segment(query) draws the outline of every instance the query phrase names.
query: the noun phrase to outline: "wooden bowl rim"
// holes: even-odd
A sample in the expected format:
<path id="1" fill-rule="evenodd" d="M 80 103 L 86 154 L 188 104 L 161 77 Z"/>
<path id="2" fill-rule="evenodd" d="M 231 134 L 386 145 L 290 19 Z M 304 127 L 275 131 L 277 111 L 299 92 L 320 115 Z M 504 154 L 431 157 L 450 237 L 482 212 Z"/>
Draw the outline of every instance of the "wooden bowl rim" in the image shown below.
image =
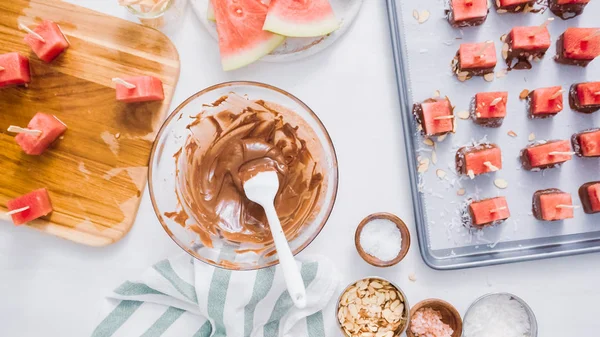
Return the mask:
<path id="1" fill-rule="evenodd" d="M 400 262 L 407 254 L 411 244 L 410 233 L 404 221 L 397 216 L 393 214 L 385 212 L 377 212 L 379 213 L 374 213 L 367 216 L 359 223 L 355 233 L 355 246 L 360 256 L 368 263 L 377 267 L 390 267 Z M 385 219 L 395 223 L 400 232 L 402 241 L 401 244 L 401 248 L 399 254 L 393 260 L 387 261 L 383 261 L 378 258 L 366 253 L 360 244 L 360 236 L 363 229 L 366 224 L 375 219 Z"/>
<path id="2" fill-rule="evenodd" d="M 410 329 L 410 324 L 412 321 L 412 316 L 419 310 L 423 308 L 429 307 L 436 306 L 440 306 L 446 308 L 455 318 L 456 322 L 458 322 L 456 327 L 451 326 L 454 331 L 451 337 L 458 337 L 462 336 L 463 324 L 461 315 L 458 311 L 453 305 L 446 301 L 440 299 L 434 298 L 430 298 L 421 301 L 415 304 L 411 309 L 410 314 L 411 318 L 409 322 L 408 326 L 406 330 L 407 337 L 416 337 Z M 447 321 L 443 323 L 449 324 Z"/>

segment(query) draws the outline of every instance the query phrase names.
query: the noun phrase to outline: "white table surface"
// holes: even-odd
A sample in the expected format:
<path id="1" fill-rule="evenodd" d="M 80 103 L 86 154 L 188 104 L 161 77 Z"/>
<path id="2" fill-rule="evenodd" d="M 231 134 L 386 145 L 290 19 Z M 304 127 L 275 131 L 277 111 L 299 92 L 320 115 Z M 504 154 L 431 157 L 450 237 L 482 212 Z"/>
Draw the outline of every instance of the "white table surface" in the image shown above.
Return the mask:
<path id="1" fill-rule="evenodd" d="M 252 80 L 266 82 L 289 91 L 303 100 L 316 111 L 328 129 L 337 150 L 340 172 L 339 192 L 335 208 L 324 230 L 302 254 L 323 254 L 334 260 L 343 276 L 344 284 L 368 275 L 378 275 L 391 279 L 402 287 L 411 303 L 432 297 L 442 298 L 454 304 L 462 314 L 475 298 L 488 292 L 503 291 L 511 292 L 525 299 L 537 314 L 540 337 L 597 335 L 598 322 L 596 302 L 600 301 L 600 255 L 595 254 L 465 270 L 441 272 L 430 269 L 422 262 L 417 246 L 407 172 L 385 4 L 384 0 L 366 0 L 357 20 L 348 33 L 329 49 L 306 60 L 287 64 L 258 63 L 237 71 L 225 73 L 220 68 L 217 46 L 192 13 L 188 12 L 180 29 L 169 34 L 179 51 L 181 60 L 181 76 L 171 108 L 202 88 L 227 80 Z M 87 247 L 44 234 L 23 226 L 15 227 L 8 223 L 0 223 L 0 336 L 89 336 L 97 319 L 104 294 L 126 279 L 135 277 L 158 260 L 177 254 L 180 250 L 163 231 L 155 216 L 146 189 L 136 222 L 130 233 L 121 241 L 105 248 Z M 413 245 L 404 261 L 394 267 L 385 270 L 372 267 L 360 259 L 354 247 L 354 229 L 364 216 L 377 211 L 392 212 L 405 219 L 413 234 Z M 122 17 L 128 17 L 124 10 L 116 5 L 116 0 L 69 0 L 99 11 Z M 410 273 L 417 275 L 416 283 L 407 280 Z M 331 336 L 340 335 L 330 323 Z M 324 315 L 334 315 L 331 308 Z"/>

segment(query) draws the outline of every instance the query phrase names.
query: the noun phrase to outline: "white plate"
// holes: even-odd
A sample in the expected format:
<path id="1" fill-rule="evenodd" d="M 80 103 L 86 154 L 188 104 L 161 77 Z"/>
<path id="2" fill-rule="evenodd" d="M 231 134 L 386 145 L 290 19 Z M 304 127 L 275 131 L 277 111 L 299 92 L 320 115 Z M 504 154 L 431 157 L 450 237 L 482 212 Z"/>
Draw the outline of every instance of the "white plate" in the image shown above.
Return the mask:
<path id="1" fill-rule="evenodd" d="M 341 22 L 340 28 L 327 36 L 306 38 L 287 38 L 284 43 L 268 55 L 265 56 L 260 60 L 270 62 L 285 62 L 298 60 L 315 54 L 327 48 L 346 32 L 356 17 L 362 4 L 363 0 L 329 0 L 336 16 Z M 207 9 L 209 0 L 190 0 L 193 8 L 199 19 L 210 34 L 216 41 L 218 37 L 215 23 L 207 20 Z"/>

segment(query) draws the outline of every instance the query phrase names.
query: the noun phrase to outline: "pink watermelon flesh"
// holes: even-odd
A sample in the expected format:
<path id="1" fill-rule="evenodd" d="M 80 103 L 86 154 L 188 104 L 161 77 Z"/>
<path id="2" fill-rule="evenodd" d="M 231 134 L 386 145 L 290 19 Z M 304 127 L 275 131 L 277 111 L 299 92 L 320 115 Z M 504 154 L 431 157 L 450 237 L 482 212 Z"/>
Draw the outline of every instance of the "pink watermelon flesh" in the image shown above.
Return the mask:
<path id="1" fill-rule="evenodd" d="M 268 14 L 263 29 L 285 36 L 296 37 L 312 37 L 326 35 L 338 29 L 341 23 L 336 18 L 328 0 L 272 0 L 270 4 Z"/>
<path id="2" fill-rule="evenodd" d="M 19 144 L 25 153 L 29 155 L 40 155 L 59 137 L 67 130 L 67 126 L 56 118 L 55 116 L 38 112 L 29 123 L 27 127 L 29 129 L 42 131 L 42 133 L 38 135 L 24 133 L 20 133 L 15 137 L 15 141 Z"/>
<path id="3" fill-rule="evenodd" d="M 0 67 L 5 68 L 0 71 L 0 88 L 5 86 L 14 85 L 22 85 L 30 82 L 30 74 L 29 59 L 16 52 L 9 53 L 0 55 Z"/>
<path id="4" fill-rule="evenodd" d="M 29 207 L 29 209 L 16 213 L 11 215 L 14 225 L 20 225 L 46 215 L 50 213 L 53 210 L 47 190 L 44 188 L 39 189 L 7 202 L 7 207 L 9 211 Z"/>
<path id="5" fill-rule="evenodd" d="M 44 21 L 33 30 L 43 38 L 44 38 L 45 42 L 43 42 L 32 35 L 28 33 L 25 37 L 24 40 L 31 48 L 38 57 L 42 60 L 49 63 L 69 47 L 69 44 L 58 25 L 51 21 L 48 20 Z"/>
<path id="6" fill-rule="evenodd" d="M 263 26 L 267 13 L 268 7 L 259 0 L 211 0 L 215 16 L 220 50 L 223 69 L 227 71 L 243 67 L 255 61 L 268 54 L 276 48 L 284 41 L 285 37 L 263 30 Z"/>
<path id="7" fill-rule="evenodd" d="M 137 86 L 130 89 L 119 83 L 116 84 L 116 100 L 128 103 L 151 101 L 162 101 L 164 98 L 163 86 L 161 80 L 152 76 L 139 76 L 135 77 L 127 77 L 122 80 Z"/>

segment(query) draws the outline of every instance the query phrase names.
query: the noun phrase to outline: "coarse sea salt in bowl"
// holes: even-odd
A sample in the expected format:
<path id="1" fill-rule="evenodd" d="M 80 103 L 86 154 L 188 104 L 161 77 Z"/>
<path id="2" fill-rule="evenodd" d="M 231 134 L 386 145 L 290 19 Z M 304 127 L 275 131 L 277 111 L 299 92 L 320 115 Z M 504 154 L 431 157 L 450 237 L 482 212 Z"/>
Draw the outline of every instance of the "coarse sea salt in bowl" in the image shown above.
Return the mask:
<path id="1" fill-rule="evenodd" d="M 509 293 L 489 293 L 475 300 L 468 309 L 463 320 L 463 332 L 462 337 L 537 337 L 537 323 L 535 315 L 530 307 L 521 298 Z"/>
<path id="2" fill-rule="evenodd" d="M 400 262 L 406 255 L 410 246 L 410 234 L 407 226 L 400 218 L 395 215 L 388 213 L 376 213 L 370 215 L 363 219 L 356 229 L 355 236 L 355 242 L 356 248 L 360 256 L 368 263 L 374 266 L 381 267 L 387 267 L 392 266 Z"/>

